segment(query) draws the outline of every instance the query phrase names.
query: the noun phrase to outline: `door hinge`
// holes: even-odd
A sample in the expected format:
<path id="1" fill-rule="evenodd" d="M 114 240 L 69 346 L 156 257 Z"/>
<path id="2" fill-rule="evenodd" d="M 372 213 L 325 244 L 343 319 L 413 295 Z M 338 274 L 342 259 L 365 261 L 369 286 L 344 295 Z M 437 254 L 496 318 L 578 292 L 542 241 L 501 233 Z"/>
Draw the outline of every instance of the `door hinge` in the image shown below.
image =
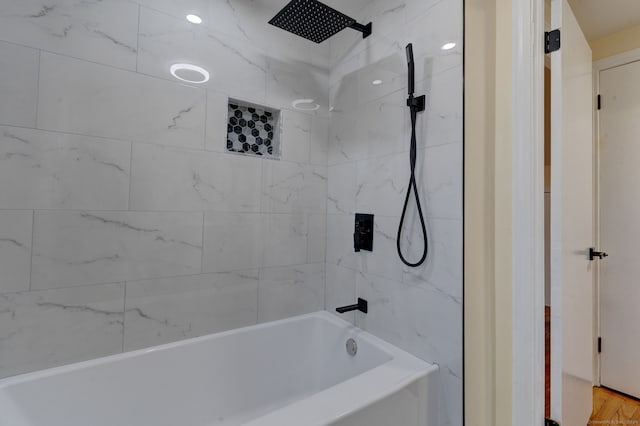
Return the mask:
<path id="1" fill-rule="evenodd" d="M 561 36 L 560 29 L 556 29 L 545 33 L 545 54 L 551 53 L 556 51 L 560 49 L 561 45 Z"/>
<path id="2" fill-rule="evenodd" d="M 597 96 L 597 110 L 601 110 L 601 96 L 599 93 Z"/>
<path id="3" fill-rule="evenodd" d="M 600 353 L 602 352 L 602 338 L 600 337 L 598 337 L 597 342 L 597 352 Z"/>
<path id="4" fill-rule="evenodd" d="M 547 418 L 545 418 L 545 426 L 559 426 L 561 425 L 557 422 L 551 419 Z"/>

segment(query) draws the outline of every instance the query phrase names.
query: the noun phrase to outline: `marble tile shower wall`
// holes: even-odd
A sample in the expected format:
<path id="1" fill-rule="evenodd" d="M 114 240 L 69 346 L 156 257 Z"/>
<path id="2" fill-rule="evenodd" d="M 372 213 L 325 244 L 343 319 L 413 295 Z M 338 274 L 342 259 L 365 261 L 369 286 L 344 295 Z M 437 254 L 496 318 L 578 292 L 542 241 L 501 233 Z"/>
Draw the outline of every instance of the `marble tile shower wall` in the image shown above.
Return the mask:
<path id="1" fill-rule="evenodd" d="M 325 293 L 325 243 L 327 172 L 329 49 L 290 37 L 266 24 L 274 12 L 251 0 L 135 0 L 23 0 L 0 2 L 0 377 L 323 309 Z M 283 109 L 283 146 L 281 162 L 226 154 L 226 120 L 228 96 Z M 179 84 L 167 71 L 174 62 L 195 63 L 211 71 L 212 79 L 205 85 Z M 291 110 L 291 101 L 298 98 L 314 98 L 322 109 L 310 115 Z M 205 20 L 201 27 L 186 22 L 185 13 L 197 13 Z"/>
<path id="2" fill-rule="evenodd" d="M 373 22 L 373 35 L 365 40 L 353 38 L 349 33 L 340 33 L 331 41 L 330 62 L 332 66 L 330 78 L 331 131 L 328 161 L 329 171 L 327 234 L 327 309 L 353 302 L 357 296 L 369 299 L 369 314 L 353 313 L 348 317 L 362 328 L 424 359 L 440 365 L 443 388 L 441 400 L 441 425 L 462 426 L 462 151 L 462 0 L 374 0 L 354 14 L 362 22 Z M 406 101 L 407 70 L 404 47 L 409 42 L 413 42 L 416 60 L 417 94 L 427 93 L 428 107 L 418 118 L 418 183 L 426 214 L 430 239 L 430 253 L 426 265 L 415 269 L 404 267 L 396 252 L 396 234 L 409 177 L 409 150 L 410 127 Z M 354 212 L 375 214 L 374 252 L 354 253 L 352 238 Z M 403 244 L 410 259 L 419 259 L 422 247 L 419 222 L 415 214 L 415 204 L 411 200 Z M 455 49 L 444 51 L 440 48 L 447 42 L 457 42 Z"/>

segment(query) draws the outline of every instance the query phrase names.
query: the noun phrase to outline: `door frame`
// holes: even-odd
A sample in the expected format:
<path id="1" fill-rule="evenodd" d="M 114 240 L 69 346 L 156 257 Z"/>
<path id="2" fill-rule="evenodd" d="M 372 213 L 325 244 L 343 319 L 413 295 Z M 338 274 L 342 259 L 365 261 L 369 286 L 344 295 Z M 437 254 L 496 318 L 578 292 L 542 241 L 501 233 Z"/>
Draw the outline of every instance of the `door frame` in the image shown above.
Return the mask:
<path id="1" fill-rule="evenodd" d="M 600 161 L 598 148 L 600 143 L 600 137 L 599 130 L 600 126 L 598 109 L 594 107 L 594 120 L 593 118 L 594 127 L 593 131 L 594 139 L 594 236 L 596 247 L 600 249 L 600 228 L 599 224 L 600 208 L 599 198 L 600 190 Z M 595 100 L 600 92 L 600 72 L 609 69 L 635 62 L 640 61 L 640 48 L 638 48 L 598 60 L 593 63 L 593 95 Z M 601 314 L 600 305 L 601 295 L 600 276 L 597 264 L 594 278 L 595 282 L 594 318 L 596 336 L 601 336 Z M 596 385 L 601 386 L 601 358 L 596 349 L 595 361 L 594 381 Z"/>
<path id="2" fill-rule="evenodd" d="M 544 68 L 545 64 L 544 45 L 544 0 L 512 0 L 512 78 L 513 131 L 512 146 L 512 359 L 512 423 L 524 426 L 538 426 L 544 423 L 544 328 L 544 122 Z"/>

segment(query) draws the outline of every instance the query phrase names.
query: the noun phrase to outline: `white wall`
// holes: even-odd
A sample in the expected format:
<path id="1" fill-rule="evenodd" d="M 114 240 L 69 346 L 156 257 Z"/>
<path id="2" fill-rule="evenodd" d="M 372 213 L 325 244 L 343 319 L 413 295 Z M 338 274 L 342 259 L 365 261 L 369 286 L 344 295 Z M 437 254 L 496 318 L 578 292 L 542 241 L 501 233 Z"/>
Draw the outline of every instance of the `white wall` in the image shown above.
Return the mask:
<path id="1" fill-rule="evenodd" d="M 369 313 L 343 314 L 357 325 L 423 359 L 440 364 L 442 383 L 441 405 L 444 425 L 462 425 L 462 149 L 462 2 L 458 0 L 427 1 L 421 0 L 381 0 L 372 2 L 355 15 L 362 23 L 373 21 L 373 35 L 364 41 L 353 31 L 345 31 L 331 40 L 331 133 L 329 151 L 329 182 L 327 212 L 327 285 L 326 308 L 332 312 L 337 306 L 353 303 L 358 296 L 369 300 Z M 418 118 L 418 183 L 426 214 L 430 241 L 430 255 L 425 265 L 415 269 L 404 267 L 396 252 L 396 234 L 409 176 L 409 141 L 410 133 L 406 87 L 407 72 L 404 47 L 409 42 L 413 42 L 416 59 L 417 94 L 427 93 L 428 107 Z M 374 252 L 354 253 L 352 238 L 355 212 L 375 214 Z M 411 259 L 418 259 L 421 252 L 421 235 L 414 205 L 411 201 L 403 244 Z M 458 43 L 454 50 L 442 51 L 440 47 L 447 42 Z M 377 79 L 384 81 L 381 85 L 371 85 Z"/>
<path id="2" fill-rule="evenodd" d="M 328 113 L 328 48 L 292 37 L 266 23 L 276 11 L 252 1 L 178 0 L 102 1 L 58 0 L 54 3 L 28 0 L 0 4 L 0 325 L 0 377 L 139 348 L 321 309 L 324 305 Z M 283 160 L 264 160 L 225 153 L 227 100 L 229 96 L 283 109 Z M 196 63 L 210 70 L 213 79 L 205 85 L 180 85 L 167 71 L 174 62 Z M 322 108 L 313 115 L 293 111 L 290 103 L 296 98 L 315 98 Z M 188 13 L 196 13 L 204 18 L 203 26 L 193 26 L 183 18 Z"/>

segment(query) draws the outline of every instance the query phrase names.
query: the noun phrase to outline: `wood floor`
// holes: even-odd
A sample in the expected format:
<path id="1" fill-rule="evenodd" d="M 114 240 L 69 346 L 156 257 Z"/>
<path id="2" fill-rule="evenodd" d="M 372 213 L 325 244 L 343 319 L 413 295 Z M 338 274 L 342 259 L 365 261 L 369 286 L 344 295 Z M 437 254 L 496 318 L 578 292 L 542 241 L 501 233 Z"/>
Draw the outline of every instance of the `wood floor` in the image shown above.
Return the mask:
<path id="1" fill-rule="evenodd" d="M 551 318 L 550 312 L 550 307 L 546 305 L 545 310 L 545 417 L 550 419 L 550 393 L 551 385 L 550 381 L 551 365 L 551 342 L 550 338 L 551 334 L 551 326 L 550 322 Z"/>
<path id="2" fill-rule="evenodd" d="M 598 425 L 636 425 L 640 426 L 640 400 L 629 397 L 601 387 L 593 387 L 593 411 L 589 422 L 589 426 Z M 551 332 L 550 321 L 550 309 L 548 305 L 545 309 L 545 417 L 550 417 L 550 336 Z"/>
<path id="3" fill-rule="evenodd" d="M 640 401 L 617 393 L 607 389 L 598 387 L 593 387 L 593 410 L 589 425 L 640 425 Z"/>

